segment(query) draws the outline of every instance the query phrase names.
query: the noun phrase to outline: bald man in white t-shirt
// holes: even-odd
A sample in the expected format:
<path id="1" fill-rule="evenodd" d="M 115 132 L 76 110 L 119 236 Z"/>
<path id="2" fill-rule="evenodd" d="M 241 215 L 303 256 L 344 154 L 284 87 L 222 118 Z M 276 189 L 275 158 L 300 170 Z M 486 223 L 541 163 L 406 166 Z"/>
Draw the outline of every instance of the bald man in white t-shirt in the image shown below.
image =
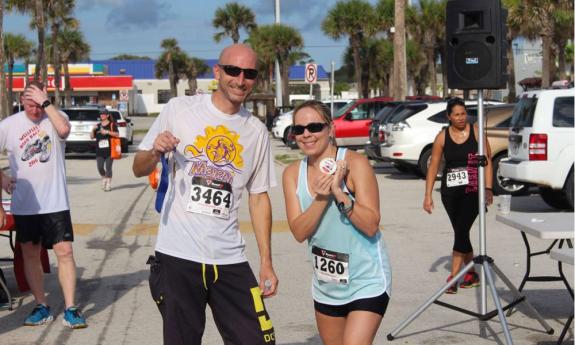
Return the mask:
<path id="1" fill-rule="evenodd" d="M 278 281 L 272 265 L 271 250 L 271 204 L 267 191 L 276 184 L 268 132 L 264 124 L 241 106 L 252 90 L 257 78 L 257 56 L 249 46 L 236 44 L 224 49 L 213 71 L 219 87 L 213 94 L 172 98 L 164 108 L 141 143 L 133 164 L 134 174 L 138 177 L 150 174 L 163 156 L 169 163 L 169 186 L 163 202 L 155 256 L 149 260 L 151 267 L 150 284 L 152 295 L 163 316 L 164 344 L 200 344 L 204 329 L 206 305 L 210 305 L 217 326 L 225 344 L 275 344 L 275 333 L 262 299 L 275 295 Z M 259 284 L 250 268 L 245 255 L 245 242 L 239 230 L 238 212 L 242 194 L 247 189 L 249 208 L 260 255 Z"/>

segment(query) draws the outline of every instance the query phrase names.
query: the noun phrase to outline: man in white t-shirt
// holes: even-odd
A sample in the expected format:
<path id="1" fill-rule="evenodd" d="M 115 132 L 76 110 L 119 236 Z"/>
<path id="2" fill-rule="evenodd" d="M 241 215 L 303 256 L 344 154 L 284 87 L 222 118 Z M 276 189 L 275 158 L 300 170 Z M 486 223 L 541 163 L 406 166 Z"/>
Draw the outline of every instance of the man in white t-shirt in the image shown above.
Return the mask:
<path id="1" fill-rule="evenodd" d="M 11 176 L 4 175 L 2 181 L 3 189 L 12 194 L 11 209 L 17 230 L 16 239 L 21 245 L 23 256 L 25 275 L 37 305 L 23 323 L 29 326 L 41 325 L 54 319 L 47 304 L 43 283 L 43 274 L 40 256 L 42 247 L 54 250 L 58 263 L 58 275 L 65 302 L 63 323 L 70 328 L 87 328 L 86 321 L 75 304 L 76 270 L 72 246 L 73 232 L 67 192 L 65 162 L 65 140 L 71 130 L 67 115 L 58 110 L 50 101 L 42 83 L 34 81 L 27 85 L 21 98 L 24 110 L 0 121 L 0 151 L 7 151 Z"/>
<path id="2" fill-rule="evenodd" d="M 163 156 L 169 162 L 169 185 L 162 207 L 155 257 L 151 257 L 150 289 L 162 315 L 164 344 L 200 344 L 204 329 L 206 305 L 210 305 L 217 326 L 225 344 L 275 344 L 275 333 L 261 297 L 275 296 L 278 283 L 272 264 L 271 253 L 271 205 L 267 191 L 276 184 L 268 133 L 264 124 L 241 106 L 252 90 L 257 78 L 257 55 L 247 45 L 235 44 L 224 49 L 213 71 L 219 87 L 213 94 L 172 98 L 164 108 L 140 145 L 133 164 L 134 173 L 137 177 L 149 175 Z M 244 240 L 239 230 L 238 217 L 239 204 L 244 189 L 248 192 L 249 209 L 260 255 L 259 285 L 247 261 Z"/>

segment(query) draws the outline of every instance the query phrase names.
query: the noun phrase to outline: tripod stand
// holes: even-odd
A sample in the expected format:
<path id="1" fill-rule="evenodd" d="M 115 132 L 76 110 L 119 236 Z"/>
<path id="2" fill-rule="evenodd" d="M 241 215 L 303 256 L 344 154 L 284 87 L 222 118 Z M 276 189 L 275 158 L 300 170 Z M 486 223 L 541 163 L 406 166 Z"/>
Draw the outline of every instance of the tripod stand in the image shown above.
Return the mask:
<path id="1" fill-rule="evenodd" d="M 391 341 L 410 323 L 414 320 L 422 313 L 433 303 L 477 318 L 482 321 L 486 321 L 498 315 L 501 323 L 507 344 L 512 345 L 513 341 L 510 334 L 504 311 L 511 308 L 520 303 L 524 302 L 526 307 L 532 312 L 548 334 L 553 334 L 553 330 L 527 300 L 513 285 L 510 281 L 495 264 L 493 259 L 486 254 L 485 211 L 485 172 L 484 170 L 487 162 L 484 154 L 485 150 L 484 145 L 484 123 L 483 90 L 478 90 L 478 113 L 479 135 L 477 139 L 478 143 L 478 157 L 479 164 L 478 171 L 479 223 L 480 255 L 473 258 L 462 270 L 443 286 L 414 312 L 387 335 L 387 339 Z M 437 300 L 449 287 L 460 279 L 465 274 L 472 269 L 474 264 L 481 265 L 481 275 L 480 279 L 483 283 L 481 285 L 481 309 L 480 313 L 474 312 Z M 513 295 L 513 301 L 504 307 L 502 307 L 495 285 L 493 272 L 498 276 L 505 285 L 509 288 Z M 486 284 L 490 288 L 494 303 L 496 308 L 487 313 L 486 298 Z"/>

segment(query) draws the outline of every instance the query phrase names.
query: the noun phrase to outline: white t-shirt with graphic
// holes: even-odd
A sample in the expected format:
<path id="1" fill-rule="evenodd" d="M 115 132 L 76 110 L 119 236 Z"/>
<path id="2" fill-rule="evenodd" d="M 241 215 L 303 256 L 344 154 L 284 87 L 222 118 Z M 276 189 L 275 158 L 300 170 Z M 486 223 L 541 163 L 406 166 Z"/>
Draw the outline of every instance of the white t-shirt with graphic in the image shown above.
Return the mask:
<path id="1" fill-rule="evenodd" d="M 44 214 L 69 210 L 69 205 L 66 181 L 65 154 L 65 139 L 61 139 L 48 117 L 44 115 L 38 122 L 34 122 L 28 118 L 23 110 L 0 121 L 0 151 L 7 151 L 10 167 L 10 175 L 16 179 L 15 189 L 12 193 L 11 212 L 16 215 L 25 215 Z M 66 113 L 60 112 L 67 119 Z"/>
<path id="2" fill-rule="evenodd" d="M 238 216 L 239 203 L 245 188 L 250 193 L 266 192 L 276 183 L 268 132 L 263 123 L 243 108 L 236 114 L 228 115 L 218 110 L 211 101 L 211 94 L 172 98 L 162 111 L 139 146 L 140 151 L 152 149 L 155 138 L 164 131 L 168 131 L 181 141 L 175 151 L 169 155 L 170 184 L 163 203 L 156 250 L 165 254 L 188 260 L 210 264 L 232 264 L 246 261 L 244 239 L 239 231 Z"/>

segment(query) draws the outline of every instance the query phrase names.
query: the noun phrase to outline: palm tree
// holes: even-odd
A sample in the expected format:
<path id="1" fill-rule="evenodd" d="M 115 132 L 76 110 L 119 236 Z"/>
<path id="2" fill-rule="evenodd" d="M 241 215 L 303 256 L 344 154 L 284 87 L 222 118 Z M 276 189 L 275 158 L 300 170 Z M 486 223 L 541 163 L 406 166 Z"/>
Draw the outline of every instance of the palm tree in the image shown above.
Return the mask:
<path id="1" fill-rule="evenodd" d="M 563 81 L 566 77 L 566 48 L 569 40 L 573 38 L 574 32 L 574 19 L 573 2 L 569 2 L 557 10 L 554 16 L 555 20 L 555 28 L 553 40 L 555 45 L 558 59 L 558 68 L 559 74 L 557 78 Z"/>
<path id="2" fill-rule="evenodd" d="M 255 34 L 260 45 L 259 49 L 265 49 L 274 52 L 275 57 L 279 61 L 282 84 L 282 104 L 289 104 L 289 80 L 290 54 L 301 49 L 304 43 L 302 36 L 297 30 L 289 26 L 281 24 L 274 24 L 272 25 L 266 25 L 258 27 Z"/>
<path id="3" fill-rule="evenodd" d="M 412 39 L 406 41 L 406 49 L 407 71 L 409 75 L 413 81 L 413 89 L 416 95 L 421 95 L 425 94 L 425 90 L 427 82 L 427 74 L 423 72 L 427 60 L 425 54 L 422 49 L 420 43 L 416 40 L 410 40 Z"/>
<path id="4" fill-rule="evenodd" d="M 72 30 L 65 28 L 63 28 L 57 38 L 60 51 L 60 60 L 64 67 L 65 85 L 65 106 L 71 106 L 71 94 L 72 90 L 70 81 L 70 77 L 68 64 L 71 63 L 81 61 L 89 58 L 90 46 L 85 41 L 82 33 L 78 30 Z"/>
<path id="5" fill-rule="evenodd" d="M 433 96 L 437 96 L 437 77 L 436 60 L 438 48 L 439 48 L 438 43 L 441 37 L 445 37 L 445 22 L 446 0 L 420 0 L 419 5 L 419 17 L 417 22 L 421 26 L 423 35 L 423 47 L 427 57 L 428 65 L 429 80 L 431 84 L 431 92 Z"/>
<path id="6" fill-rule="evenodd" d="M 5 75 L 4 68 L 5 60 L 4 62 L 5 57 L 4 50 L 3 19 L 4 7 L 4 0 L 0 0 L 0 117 L 4 118 L 8 115 L 7 109 L 7 105 L 5 101 Z"/>
<path id="7" fill-rule="evenodd" d="M 209 66 L 205 64 L 203 60 L 195 57 L 189 57 L 186 62 L 184 74 L 188 81 L 188 86 L 190 90 L 191 95 L 195 95 L 198 89 L 197 84 L 197 77 L 202 74 L 210 72 Z"/>
<path id="8" fill-rule="evenodd" d="M 394 45 L 394 67 L 395 73 L 394 81 L 393 98 L 404 101 L 407 94 L 406 47 L 405 12 L 405 0 L 395 0 L 395 22 Z"/>
<path id="9" fill-rule="evenodd" d="M 369 72 L 363 71 L 360 51 L 365 39 L 373 34 L 376 29 L 376 17 L 375 12 L 370 3 L 362 0 L 351 0 L 349 1 L 338 1 L 334 7 L 330 10 L 322 23 L 322 29 L 325 34 L 336 40 L 338 40 L 344 36 L 349 36 L 349 43 L 353 52 L 355 71 L 355 78 L 357 85 L 357 89 L 362 97 L 368 97 L 369 93 L 368 80 Z M 361 77 L 365 74 L 364 78 Z"/>
<path id="10" fill-rule="evenodd" d="M 16 34 L 6 33 L 4 40 L 4 51 L 8 65 L 8 69 L 7 104 L 11 111 L 13 103 L 13 71 L 16 58 L 17 59 L 27 58 L 30 54 L 34 44 L 31 41 L 27 40 L 25 36 L 21 34 Z"/>
<path id="11" fill-rule="evenodd" d="M 221 29 L 224 31 L 214 34 L 214 41 L 218 43 L 222 40 L 223 37 L 228 36 L 232 38 L 234 44 L 238 43 L 240 38 L 239 33 L 240 28 L 244 27 L 249 32 L 257 26 L 255 22 L 255 16 L 252 10 L 248 7 L 239 4 L 235 2 L 231 2 L 226 4 L 223 8 L 217 8 L 212 24 L 217 29 Z"/>
<path id="12" fill-rule="evenodd" d="M 169 38 L 161 41 L 161 46 L 164 50 L 159 59 L 160 61 L 165 62 L 168 68 L 168 75 L 170 86 L 171 93 L 171 97 L 177 97 L 177 74 L 174 67 L 174 60 L 177 54 L 181 53 L 181 50 L 176 39 L 174 38 Z"/>
<path id="13" fill-rule="evenodd" d="M 267 42 L 268 36 L 265 29 L 263 30 L 256 29 L 251 31 L 249 39 L 247 40 L 258 56 L 258 83 L 261 88 L 267 92 L 271 92 L 271 86 L 273 83 L 274 68 L 275 60 L 275 52 L 269 49 L 270 43 Z"/>
<path id="14" fill-rule="evenodd" d="M 38 43 L 36 54 L 36 66 L 34 76 L 34 80 L 40 80 L 40 76 L 42 81 L 46 86 L 47 78 L 47 63 L 44 55 L 45 27 L 45 22 L 43 6 L 43 0 L 7 0 L 6 4 L 6 8 L 11 11 L 16 11 L 22 14 L 31 14 L 34 18 L 31 24 L 31 27 L 37 29 Z"/>
<path id="15" fill-rule="evenodd" d="M 79 24 L 78 20 L 73 17 L 72 16 L 75 5 L 75 0 L 49 0 L 47 3 L 47 18 L 51 28 L 52 43 L 51 50 L 51 54 L 54 71 L 54 79 L 55 89 L 54 93 L 56 106 L 60 107 L 60 75 L 61 69 L 59 56 L 58 42 L 57 38 L 62 27 L 74 30 L 78 28 Z"/>

